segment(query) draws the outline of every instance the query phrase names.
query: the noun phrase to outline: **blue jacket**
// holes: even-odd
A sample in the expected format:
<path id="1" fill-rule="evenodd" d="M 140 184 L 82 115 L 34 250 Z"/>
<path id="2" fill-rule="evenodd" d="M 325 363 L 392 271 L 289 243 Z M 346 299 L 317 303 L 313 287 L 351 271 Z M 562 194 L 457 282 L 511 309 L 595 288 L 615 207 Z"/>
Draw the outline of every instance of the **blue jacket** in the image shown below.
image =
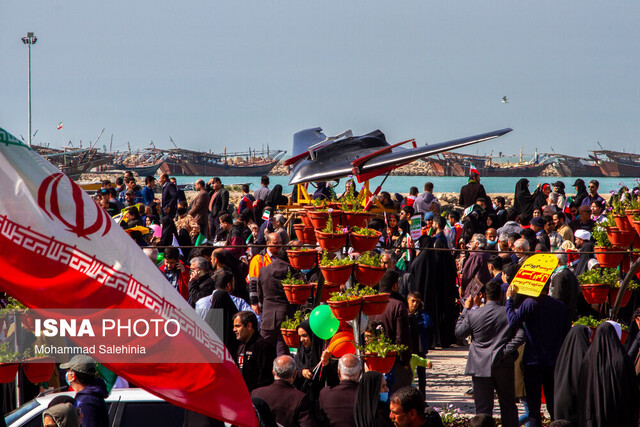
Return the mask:
<path id="1" fill-rule="evenodd" d="M 109 427 L 109 421 L 108 412 L 105 400 L 108 395 L 106 384 L 101 378 L 97 378 L 93 383 L 82 390 L 76 393 L 75 400 L 75 406 L 79 409 L 82 414 L 82 427 Z"/>
<path id="2" fill-rule="evenodd" d="M 524 324 L 526 336 L 526 344 L 523 358 L 524 364 L 545 367 L 554 367 L 565 336 L 569 332 L 570 325 L 564 303 L 547 295 L 541 295 L 535 298 L 527 297 L 516 313 L 512 297 L 508 299 L 505 305 L 508 322 L 512 327 L 519 328 Z"/>

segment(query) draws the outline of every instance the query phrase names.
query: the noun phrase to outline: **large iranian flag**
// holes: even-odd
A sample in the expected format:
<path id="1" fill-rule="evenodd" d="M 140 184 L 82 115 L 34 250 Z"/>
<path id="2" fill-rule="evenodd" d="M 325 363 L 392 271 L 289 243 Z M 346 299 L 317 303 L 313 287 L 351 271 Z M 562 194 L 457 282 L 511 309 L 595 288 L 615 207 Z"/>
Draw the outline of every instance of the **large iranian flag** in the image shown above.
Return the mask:
<path id="1" fill-rule="evenodd" d="M 138 355 L 135 363 L 104 363 L 107 367 L 133 383 L 166 400 L 188 409 L 238 425 L 255 427 L 257 420 L 243 378 L 222 342 L 170 284 L 127 234 L 77 185 L 46 160 L 0 127 L 0 288 L 32 308 L 70 309 L 91 308 L 146 309 L 166 319 L 175 319 L 181 324 L 181 333 L 175 338 L 164 337 L 153 343 L 156 348 L 177 349 L 192 361 L 201 359 L 204 363 L 181 363 L 178 357 L 174 363 L 145 363 L 145 355 Z"/>

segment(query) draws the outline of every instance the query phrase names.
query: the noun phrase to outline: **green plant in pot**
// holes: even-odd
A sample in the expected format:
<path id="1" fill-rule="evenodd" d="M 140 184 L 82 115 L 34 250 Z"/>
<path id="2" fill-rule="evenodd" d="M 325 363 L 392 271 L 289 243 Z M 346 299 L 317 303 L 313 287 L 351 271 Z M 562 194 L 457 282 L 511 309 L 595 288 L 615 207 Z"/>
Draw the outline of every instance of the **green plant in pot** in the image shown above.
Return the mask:
<path id="1" fill-rule="evenodd" d="M 332 312 L 337 319 L 341 321 L 347 321 L 355 319 L 359 314 L 361 307 L 362 297 L 357 292 L 357 288 L 350 288 L 343 292 L 336 292 L 332 293 L 327 304 L 330 306 Z"/>
<path id="2" fill-rule="evenodd" d="M 340 266 L 353 265 L 355 261 L 348 257 L 341 258 L 335 257 L 331 258 L 328 251 L 324 250 L 322 256 L 319 262 L 319 266 L 330 267 L 336 267 Z"/>
<path id="3" fill-rule="evenodd" d="M 289 271 L 286 278 L 281 281 L 287 300 L 292 304 L 304 304 L 310 296 L 313 286 L 310 284 L 306 284 L 304 280 L 301 278 L 291 274 L 291 271 Z"/>
<path id="4" fill-rule="evenodd" d="M 618 279 L 617 274 L 615 269 L 608 269 L 595 269 L 587 271 L 578 276 L 578 280 L 580 284 L 580 288 L 585 299 L 588 304 L 601 304 L 605 302 L 609 295 L 609 289 L 611 285 L 615 284 Z"/>
<path id="5" fill-rule="evenodd" d="M 302 310 L 297 310 L 294 314 L 292 318 L 287 316 L 281 325 L 281 332 L 287 346 L 291 348 L 295 348 L 299 346 L 299 337 L 297 332 L 297 328 L 300 323 L 305 320 L 309 318 L 309 313 L 304 314 Z"/>

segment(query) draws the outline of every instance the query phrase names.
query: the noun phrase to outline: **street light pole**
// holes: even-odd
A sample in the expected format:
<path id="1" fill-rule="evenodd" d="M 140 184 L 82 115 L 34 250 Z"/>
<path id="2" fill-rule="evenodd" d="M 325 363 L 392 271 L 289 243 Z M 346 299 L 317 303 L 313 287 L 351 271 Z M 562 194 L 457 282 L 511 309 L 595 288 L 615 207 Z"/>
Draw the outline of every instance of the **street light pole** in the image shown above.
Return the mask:
<path id="1" fill-rule="evenodd" d="M 31 54 L 30 50 L 32 45 L 36 43 L 37 39 L 33 32 L 28 32 L 26 37 L 21 37 L 24 44 L 28 45 L 28 146 L 31 147 L 32 140 L 31 123 Z"/>

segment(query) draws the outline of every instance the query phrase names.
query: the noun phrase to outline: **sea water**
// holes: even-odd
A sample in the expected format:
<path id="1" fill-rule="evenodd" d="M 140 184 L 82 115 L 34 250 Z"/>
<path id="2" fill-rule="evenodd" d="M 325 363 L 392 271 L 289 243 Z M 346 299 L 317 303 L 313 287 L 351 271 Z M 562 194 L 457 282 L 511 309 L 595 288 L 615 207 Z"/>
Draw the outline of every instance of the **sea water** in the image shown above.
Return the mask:
<path id="1" fill-rule="evenodd" d="M 382 190 L 391 193 L 408 193 L 410 188 L 415 185 L 422 194 L 425 182 L 432 182 L 434 186 L 434 193 L 459 192 L 462 186 L 468 182 L 468 178 L 464 177 L 407 176 L 389 176 L 382 186 Z M 487 193 L 513 193 L 515 189 L 515 184 L 521 177 L 481 177 L 481 181 Z M 630 188 L 638 185 L 634 178 L 619 178 L 602 177 L 596 178 L 582 177 L 586 185 L 592 179 L 597 179 L 600 184 L 598 192 L 605 195 L 620 188 L 623 184 Z M 574 181 L 580 177 L 529 177 L 529 188 L 532 193 L 538 184 L 553 183 L 559 180 L 565 183 L 565 193 L 570 194 L 575 194 Z M 225 186 L 245 184 L 249 184 L 252 191 L 260 187 L 260 177 L 240 176 L 220 177 Z M 289 176 L 270 176 L 270 188 L 278 184 L 282 185 L 284 193 L 291 193 L 294 187 L 288 184 Z M 179 185 L 186 184 L 192 184 L 199 179 L 203 179 L 206 183 L 212 177 L 182 176 L 175 176 Z M 370 180 L 369 188 L 372 193 L 385 177 L 381 176 Z M 344 190 L 347 178 L 342 178 L 334 189 L 339 196 Z M 356 187 L 359 191 L 363 184 L 356 184 Z M 309 192 L 316 191 L 310 187 Z"/>

